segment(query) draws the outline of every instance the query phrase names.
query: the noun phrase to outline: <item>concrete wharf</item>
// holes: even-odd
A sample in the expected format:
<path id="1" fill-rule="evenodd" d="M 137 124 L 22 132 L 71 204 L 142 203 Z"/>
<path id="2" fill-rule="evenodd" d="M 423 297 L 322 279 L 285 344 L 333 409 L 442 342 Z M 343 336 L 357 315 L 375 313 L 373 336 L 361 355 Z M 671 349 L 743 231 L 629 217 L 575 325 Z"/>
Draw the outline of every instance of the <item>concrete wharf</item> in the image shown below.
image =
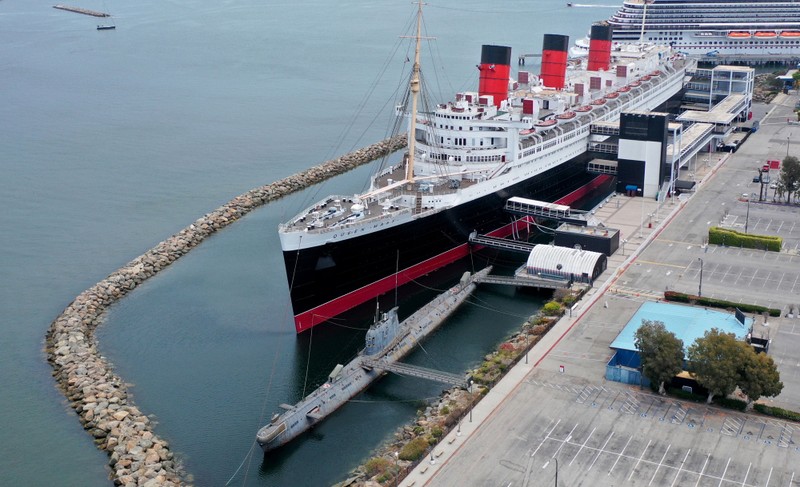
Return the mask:
<path id="1" fill-rule="evenodd" d="M 83 8 L 79 7 L 59 4 L 53 6 L 53 8 L 72 12 L 101 18 L 110 17 L 111 15 L 107 13 Z"/>

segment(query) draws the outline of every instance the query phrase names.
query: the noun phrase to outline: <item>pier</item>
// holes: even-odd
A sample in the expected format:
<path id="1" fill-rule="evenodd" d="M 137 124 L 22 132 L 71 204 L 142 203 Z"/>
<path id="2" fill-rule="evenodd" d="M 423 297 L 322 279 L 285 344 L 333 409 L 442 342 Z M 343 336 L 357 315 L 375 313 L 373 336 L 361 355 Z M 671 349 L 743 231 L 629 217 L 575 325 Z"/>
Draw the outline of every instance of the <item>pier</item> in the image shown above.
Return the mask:
<path id="1" fill-rule="evenodd" d="M 53 6 L 53 8 L 72 12 L 101 18 L 110 17 L 111 15 L 107 13 L 86 9 L 79 7 L 72 6 L 66 5 L 58 4 Z"/>

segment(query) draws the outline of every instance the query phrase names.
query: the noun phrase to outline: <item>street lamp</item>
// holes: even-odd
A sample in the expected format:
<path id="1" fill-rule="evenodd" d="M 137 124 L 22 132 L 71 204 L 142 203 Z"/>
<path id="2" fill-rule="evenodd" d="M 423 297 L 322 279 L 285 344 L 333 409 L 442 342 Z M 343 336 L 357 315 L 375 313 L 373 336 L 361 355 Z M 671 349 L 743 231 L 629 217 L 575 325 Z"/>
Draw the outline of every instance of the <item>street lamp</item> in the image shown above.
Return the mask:
<path id="1" fill-rule="evenodd" d="M 790 140 L 790 138 L 791 137 L 787 136 L 787 157 L 789 157 Z"/>
<path id="2" fill-rule="evenodd" d="M 558 485 L 558 462 L 557 458 L 552 458 L 555 462 L 555 469 L 556 467 L 554 482 L 555 487 L 559 486 Z M 542 469 L 544 469 L 550 464 L 549 460 L 543 465 Z"/>
<path id="3" fill-rule="evenodd" d="M 399 456 L 399 452 L 394 452 L 395 462 L 395 483 L 394 481 L 395 487 L 399 486 L 398 485 L 399 477 L 400 470 L 399 472 L 399 462 L 398 464 Z"/>
<path id="4" fill-rule="evenodd" d="M 703 266 L 703 262 L 702 258 L 698 258 L 698 259 L 700 263 L 699 286 L 698 293 L 698 297 L 702 297 L 702 286 Z"/>
<path id="5" fill-rule="evenodd" d="M 750 199 L 752 198 L 748 198 L 747 201 L 747 206 L 746 219 L 744 231 L 746 233 L 748 233 L 749 213 L 750 207 Z"/>
<path id="6" fill-rule="evenodd" d="M 748 233 L 749 214 L 750 206 L 750 201 L 754 196 L 755 198 L 755 193 L 751 193 L 750 198 L 747 199 L 747 208 L 746 217 L 745 230 L 744 228 L 745 233 Z"/>

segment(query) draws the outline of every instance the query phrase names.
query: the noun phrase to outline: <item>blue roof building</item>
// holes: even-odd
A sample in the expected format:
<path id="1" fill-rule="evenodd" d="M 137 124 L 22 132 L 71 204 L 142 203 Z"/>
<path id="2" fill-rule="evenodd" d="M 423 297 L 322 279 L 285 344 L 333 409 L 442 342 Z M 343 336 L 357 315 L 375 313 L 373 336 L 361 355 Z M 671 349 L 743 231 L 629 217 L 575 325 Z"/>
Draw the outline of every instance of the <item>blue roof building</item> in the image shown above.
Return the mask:
<path id="1" fill-rule="evenodd" d="M 697 338 L 702 337 L 706 331 L 716 328 L 725 333 L 731 333 L 743 341 L 752 328 L 752 318 L 744 318 L 744 324 L 739 321 L 734 314 L 705 308 L 670 303 L 654 302 L 644 302 L 609 347 L 616 352 L 607 365 L 606 379 L 632 384 L 647 384 L 646 378 L 641 378 L 638 369 L 642 363 L 634 342 L 634 335 L 644 320 L 662 322 L 667 330 L 683 341 L 684 347 L 684 355 Z"/>

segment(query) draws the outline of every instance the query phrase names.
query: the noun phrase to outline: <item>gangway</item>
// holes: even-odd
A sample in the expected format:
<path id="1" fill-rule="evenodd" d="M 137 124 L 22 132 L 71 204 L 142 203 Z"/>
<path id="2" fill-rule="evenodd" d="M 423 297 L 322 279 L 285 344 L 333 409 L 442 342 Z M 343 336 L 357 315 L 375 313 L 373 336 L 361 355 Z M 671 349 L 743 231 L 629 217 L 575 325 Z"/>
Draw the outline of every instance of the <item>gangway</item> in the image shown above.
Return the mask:
<path id="1" fill-rule="evenodd" d="M 413 365 L 397 362 L 389 363 L 379 360 L 367 359 L 362 359 L 362 367 L 372 368 L 395 373 L 399 375 L 421 378 L 433 381 L 460 387 L 467 388 L 468 385 L 467 380 L 464 376 Z"/>
<path id="2" fill-rule="evenodd" d="M 567 288 L 570 284 L 569 280 L 558 277 L 524 276 L 517 272 L 516 276 L 507 276 L 487 275 L 475 280 L 480 283 L 507 285 L 518 287 L 530 287 L 542 289 L 554 289 Z"/>
<path id="3" fill-rule="evenodd" d="M 529 254 L 536 244 L 520 241 L 510 240 L 496 237 L 492 237 L 485 235 L 478 235 L 476 231 L 473 231 L 469 237 L 469 242 L 473 244 L 478 244 L 483 246 L 497 249 L 514 251 Z"/>
<path id="4" fill-rule="evenodd" d="M 558 220 L 584 226 L 588 225 L 588 216 L 587 212 L 573 209 L 569 206 L 517 197 L 512 197 L 507 200 L 504 209 L 507 212 L 518 215 Z"/>
<path id="5" fill-rule="evenodd" d="M 602 159 L 593 159 L 588 163 L 587 168 L 587 172 L 595 174 L 602 174 L 617 175 L 618 161 Z"/>

